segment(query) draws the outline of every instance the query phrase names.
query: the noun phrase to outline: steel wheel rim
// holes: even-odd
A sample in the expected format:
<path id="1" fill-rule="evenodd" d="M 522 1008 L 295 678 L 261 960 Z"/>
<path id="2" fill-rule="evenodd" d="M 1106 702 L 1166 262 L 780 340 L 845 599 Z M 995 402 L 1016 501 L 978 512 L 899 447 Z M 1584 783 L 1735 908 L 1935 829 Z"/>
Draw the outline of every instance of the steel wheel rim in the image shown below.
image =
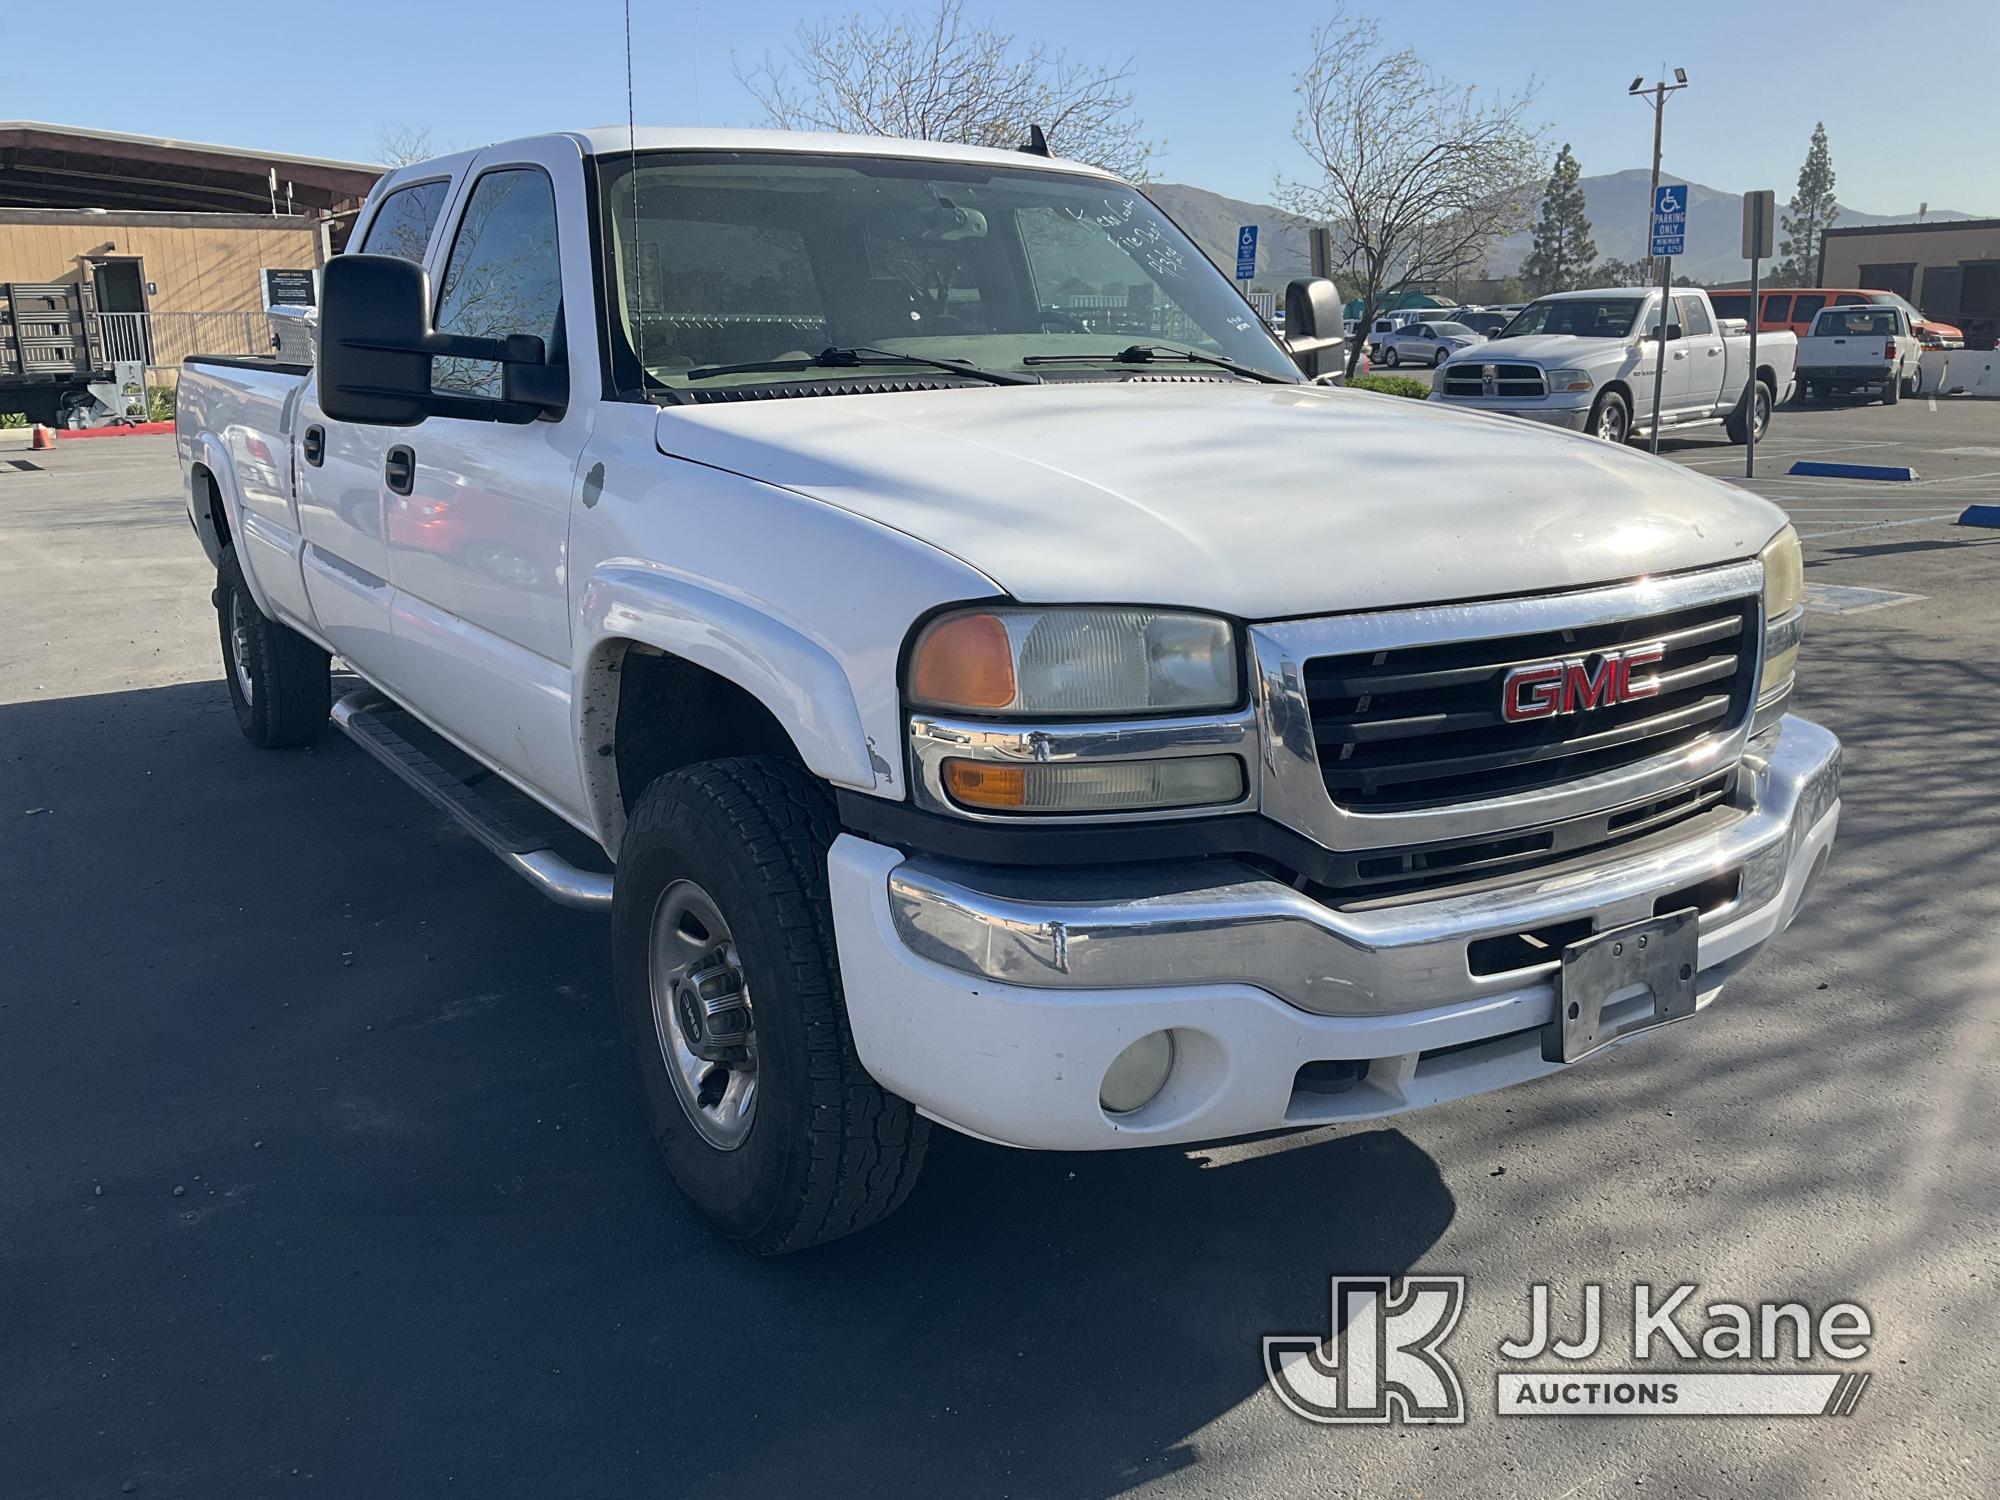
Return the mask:
<path id="1" fill-rule="evenodd" d="M 249 667 L 250 649 L 250 629 L 244 595 L 240 590 L 232 590 L 229 622 L 230 666 L 238 691 L 246 704 L 254 701 L 254 687 Z"/>
<path id="2" fill-rule="evenodd" d="M 649 936 L 649 980 L 656 1035 L 665 1069 L 684 1112 L 702 1139 L 720 1151 L 734 1150 L 746 1139 L 754 1122 L 757 1091 L 757 1047 L 749 992 L 728 927 L 712 897 L 693 881 L 670 882 L 656 903 Z M 732 996 L 728 1012 L 703 1016 L 703 992 Z M 741 1042 L 718 1047 L 715 1038 L 733 1036 L 740 1028 Z M 736 1010 L 742 1013 L 740 1027 L 729 1020 Z"/>

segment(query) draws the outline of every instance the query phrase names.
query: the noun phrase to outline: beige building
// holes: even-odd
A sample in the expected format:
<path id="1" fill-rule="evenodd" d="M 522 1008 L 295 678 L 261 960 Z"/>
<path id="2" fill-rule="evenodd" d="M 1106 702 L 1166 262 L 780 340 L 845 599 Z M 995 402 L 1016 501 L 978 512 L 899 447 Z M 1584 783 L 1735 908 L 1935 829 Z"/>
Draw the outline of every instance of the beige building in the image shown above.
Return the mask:
<path id="1" fill-rule="evenodd" d="M 2000 219 L 1986 219 L 1828 229 L 1823 237 L 1818 280 L 1820 286 L 1895 291 L 1917 305 L 1927 318 L 1960 326 L 1972 347 L 1991 348 L 2000 327 Z"/>
<path id="2" fill-rule="evenodd" d="M 138 359 L 151 366 L 150 383 L 170 383 L 180 360 L 190 353 L 253 354 L 270 349 L 267 272 L 294 273 L 277 281 L 284 301 L 312 295 L 313 274 L 339 248 L 380 167 L 29 122 L 0 122 L 0 407 L 50 421 L 68 396 L 119 360 Z"/>

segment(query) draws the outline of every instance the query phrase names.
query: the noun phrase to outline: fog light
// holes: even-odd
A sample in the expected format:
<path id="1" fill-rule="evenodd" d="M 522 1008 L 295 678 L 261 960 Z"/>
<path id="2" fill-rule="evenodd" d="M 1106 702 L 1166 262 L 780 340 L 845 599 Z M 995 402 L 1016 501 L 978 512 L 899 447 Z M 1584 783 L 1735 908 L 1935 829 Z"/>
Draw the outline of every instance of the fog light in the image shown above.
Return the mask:
<path id="1" fill-rule="evenodd" d="M 1127 1047 L 1115 1058 L 1104 1076 L 1100 1090 L 1100 1105 L 1109 1115 L 1128 1114 L 1150 1103 L 1165 1085 L 1175 1060 L 1175 1048 L 1171 1031 L 1162 1030 L 1144 1036 Z"/>

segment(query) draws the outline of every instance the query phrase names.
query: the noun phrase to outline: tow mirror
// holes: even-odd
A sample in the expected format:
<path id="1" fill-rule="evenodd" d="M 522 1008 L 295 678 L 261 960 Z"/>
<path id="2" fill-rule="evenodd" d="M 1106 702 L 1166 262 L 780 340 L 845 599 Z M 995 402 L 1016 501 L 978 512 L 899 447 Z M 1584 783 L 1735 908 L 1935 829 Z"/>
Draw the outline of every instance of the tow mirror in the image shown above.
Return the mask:
<path id="1" fill-rule="evenodd" d="M 429 276 L 420 265 L 394 256 L 342 255 L 330 260 L 322 273 L 319 342 L 319 405 L 330 419 L 370 425 L 411 426 L 432 415 L 521 423 L 566 411 L 569 396 L 567 368 L 549 363 L 543 339 L 521 333 L 501 338 L 477 338 L 436 333 L 430 326 Z M 492 361 L 502 366 L 502 396 L 496 399 L 432 391 L 432 359 L 439 357 Z"/>
<path id="2" fill-rule="evenodd" d="M 1343 308 L 1335 283 L 1326 277 L 1298 278 L 1288 284 L 1285 296 L 1286 344 L 1304 374 L 1314 379 L 1339 363 L 1339 352 L 1343 347 Z"/>

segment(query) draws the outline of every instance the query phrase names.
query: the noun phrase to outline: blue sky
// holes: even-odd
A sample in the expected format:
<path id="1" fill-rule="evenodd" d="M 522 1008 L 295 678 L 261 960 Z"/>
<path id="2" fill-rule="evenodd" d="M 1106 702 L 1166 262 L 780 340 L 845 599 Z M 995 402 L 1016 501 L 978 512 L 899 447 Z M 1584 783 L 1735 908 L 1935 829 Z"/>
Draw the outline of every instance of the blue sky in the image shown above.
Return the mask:
<path id="1" fill-rule="evenodd" d="M 1842 202 L 1878 214 L 1931 206 L 2000 216 L 2000 153 L 1993 148 L 2000 9 L 1992 0 L 1940 0 L 1895 9 L 1844 0 L 1628 5 L 1450 0 L 1424 6 L 1358 1 L 1398 44 L 1410 44 L 1451 75 L 1504 88 L 1538 77 L 1538 112 L 1592 174 L 1649 164 L 1651 111 L 1623 95 L 1631 77 L 1681 65 L 1695 84 L 1668 105 L 1667 171 L 1726 190 L 1792 187 L 1815 119 L 1827 122 Z M 0 115 L 312 154 L 369 160 L 383 124 L 430 125 L 443 145 L 470 145 L 540 130 L 623 121 L 622 0 L 488 0 L 482 4 L 357 0 L 289 9 L 229 0 L 190 0 L 183 13 L 102 11 L 86 55 L 72 39 L 50 43 L 48 0 L 0 0 Z M 1290 139 L 1293 63 L 1313 22 L 1330 8 L 1310 0 L 1270 0 L 1243 6 L 1175 0 L 968 0 L 968 10 L 1091 59 L 1133 59 L 1139 110 L 1152 136 L 1165 141 L 1155 174 L 1261 202 L 1277 177 L 1302 166 Z M 854 0 L 634 0 L 638 113 L 643 123 L 756 124 L 733 67 L 780 49 L 799 18 L 850 12 Z"/>

